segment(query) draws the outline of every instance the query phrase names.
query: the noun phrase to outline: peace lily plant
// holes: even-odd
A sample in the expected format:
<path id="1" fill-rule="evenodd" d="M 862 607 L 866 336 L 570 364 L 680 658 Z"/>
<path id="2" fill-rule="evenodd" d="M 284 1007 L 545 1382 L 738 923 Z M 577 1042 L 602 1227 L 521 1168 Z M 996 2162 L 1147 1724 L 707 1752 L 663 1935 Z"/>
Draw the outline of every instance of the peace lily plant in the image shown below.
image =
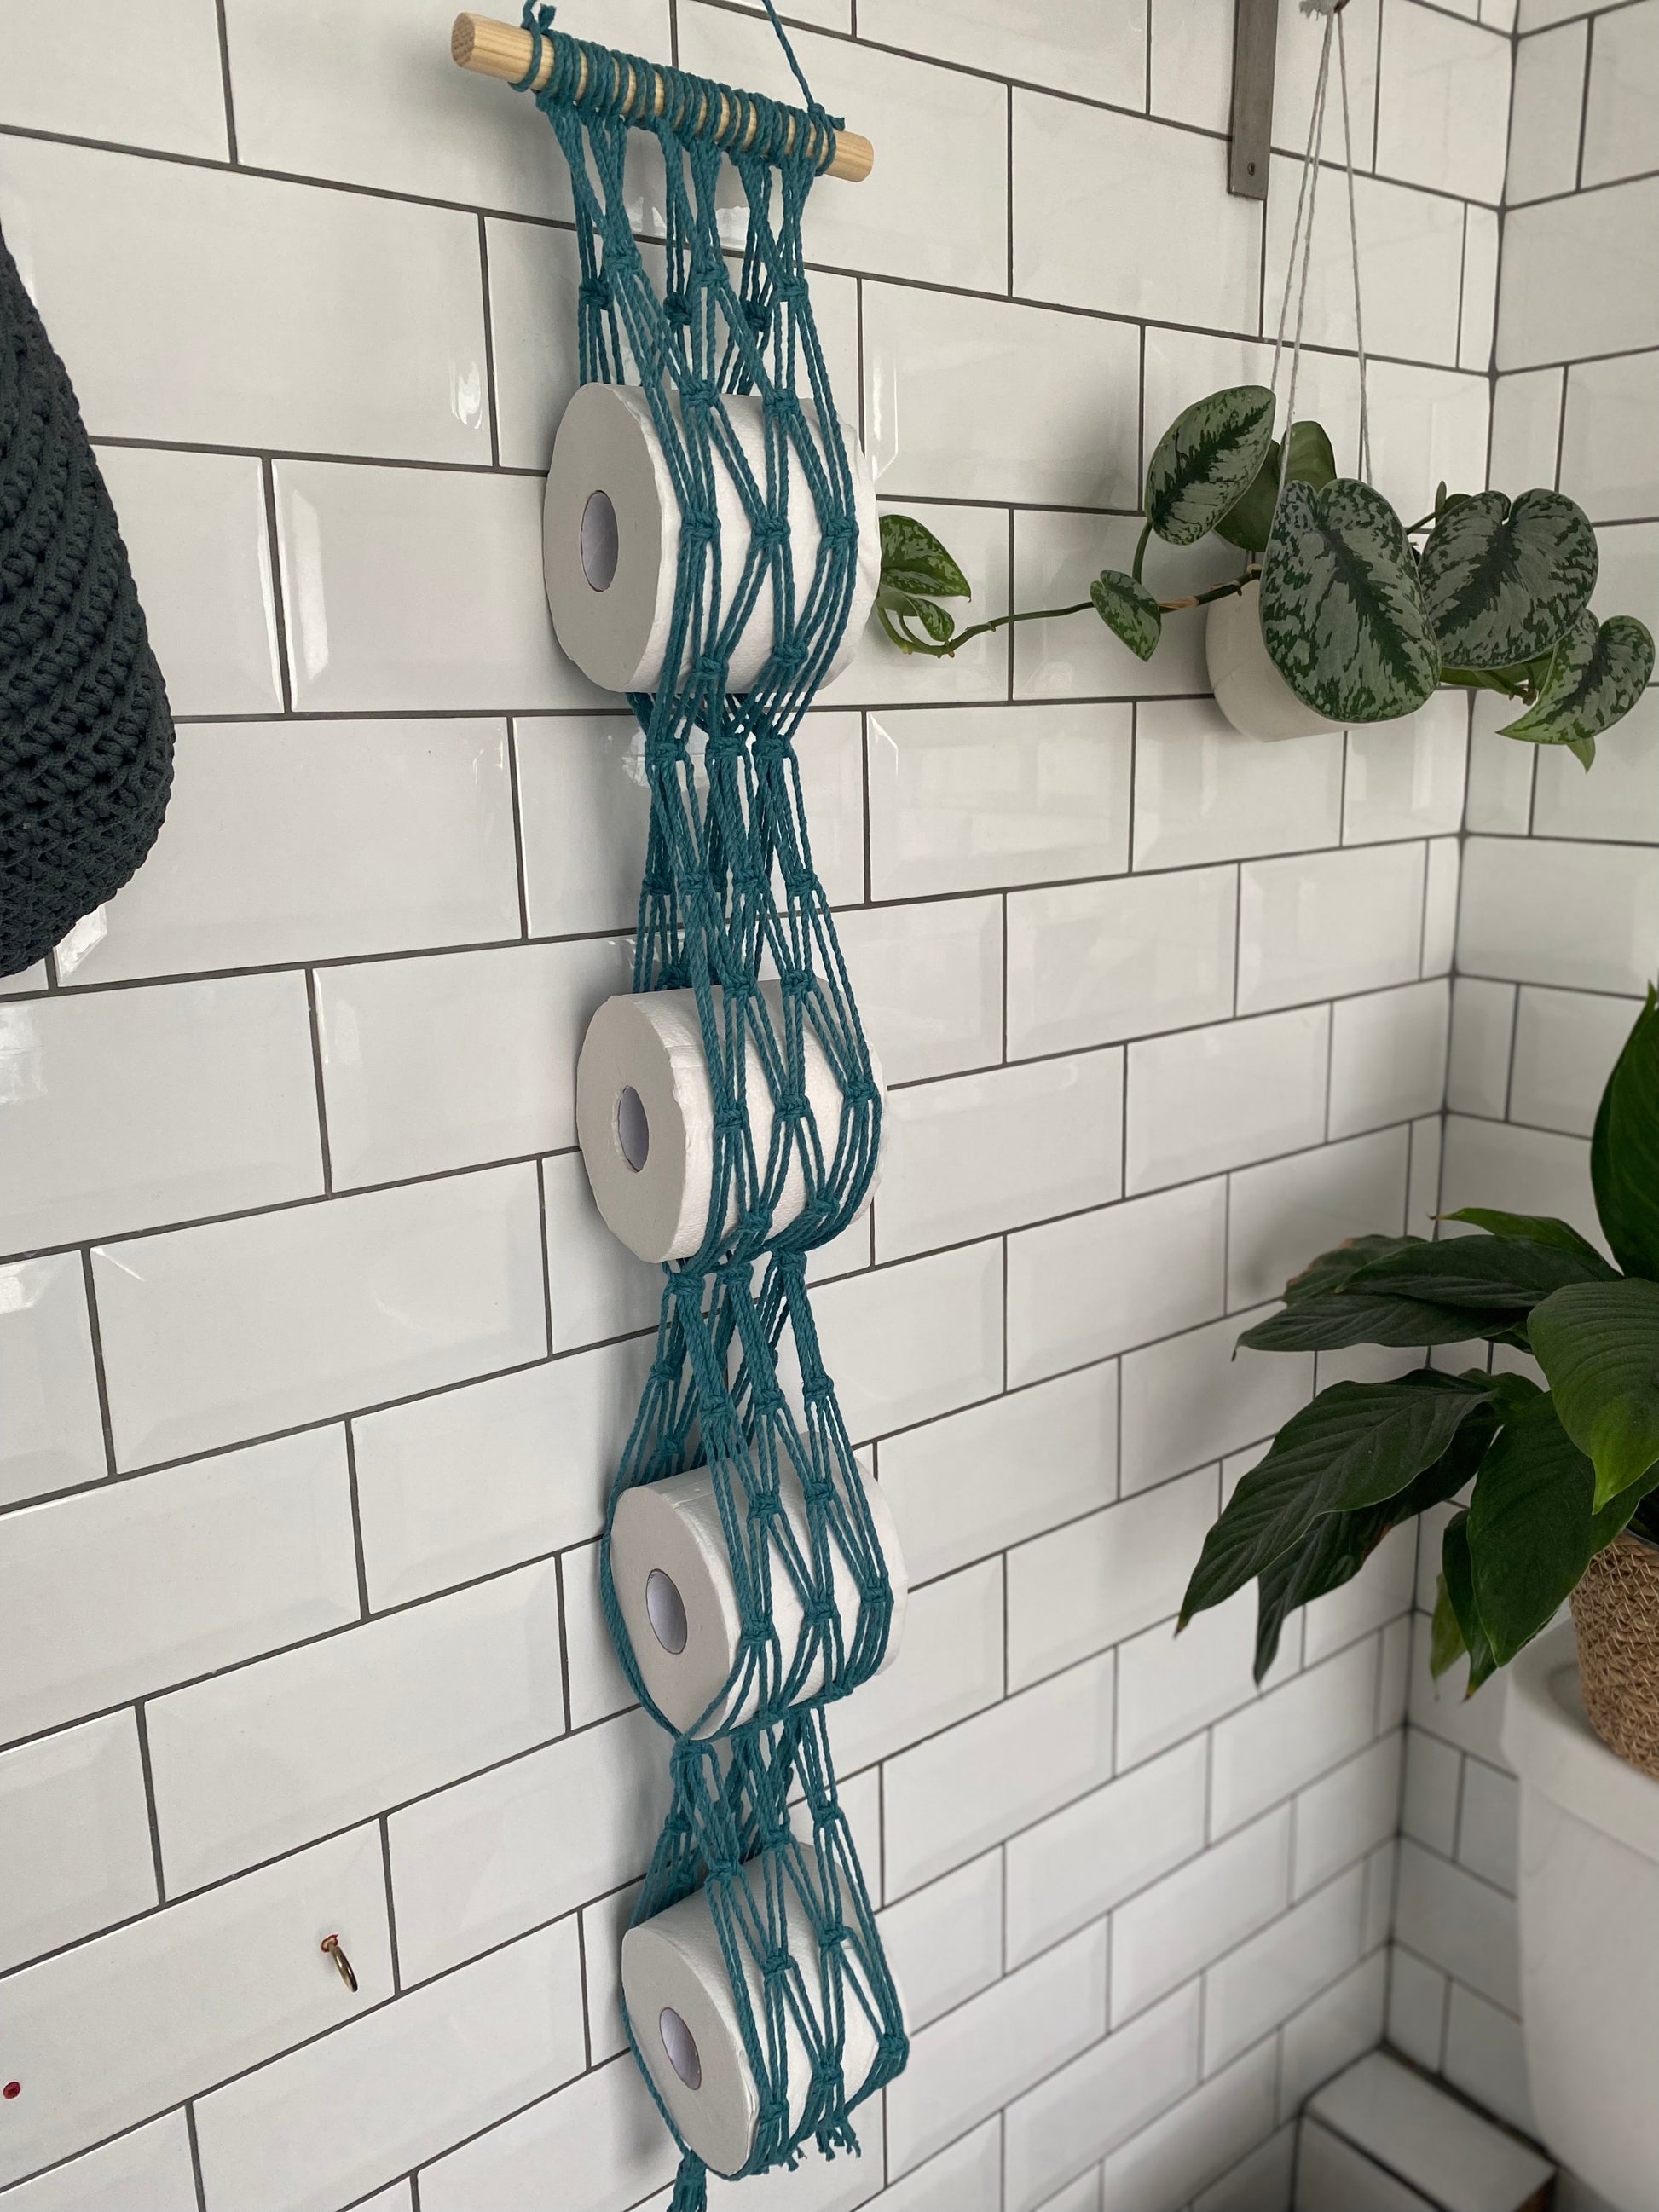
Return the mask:
<path id="1" fill-rule="evenodd" d="M 1651 990 L 1603 1093 L 1594 1133 L 1590 1170 L 1600 1226 L 1617 1266 L 1564 1220 L 1468 1207 L 1447 1217 L 1479 1232 L 1431 1243 L 1417 1237 L 1365 1236 L 1321 1255 L 1286 1285 L 1283 1309 L 1243 1334 L 1241 1346 L 1279 1352 L 1464 1344 L 1474 1339 L 1534 1356 L 1547 1387 L 1518 1372 L 1416 1370 L 1394 1381 L 1334 1383 L 1284 1425 L 1261 1462 L 1243 1479 L 1207 1537 L 1185 1596 L 1180 1625 L 1257 1582 L 1256 1680 L 1272 1665 L 1287 1613 L 1349 1581 L 1393 1527 L 1468 1492 L 1445 1528 L 1431 1653 L 1437 1674 L 1467 1653 L 1471 1694 L 1537 1635 L 1618 1539 L 1659 1546 L 1659 1006 Z M 1654 1605 L 1648 1640 L 1659 1645 L 1659 1602 Z"/>
<path id="2" fill-rule="evenodd" d="M 943 600 L 972 596 L 968 579 L 938 538 L 910 516 L 884 514 L 878 620 L 899 650 L 940 657 L 1005 624 L 1094 612 L 1144 661 L 1158 647 L 1165 614 L 1259 593 L 1260 634 L 1273 666 L 1316 727 L 1381 722 L 1414 712 L 1440 686 L 1496 691 L 1518 704 L 1503 734 L 1535 743 L 1566 744 L 1589 768 L 1597 737 L 1629 713 L 1653 674 L 1655 643 L 1646 627 L 1628 615 L 1599 621 L 1588 607 L 1599 573 L 1595 532 L 1576 502 L 1556 492 L 1437 494 L 1432 512 L 1407 527 L 1369 483 L 1338 476 L 1329 436 L 1316 422 L 1296 422 L 1284 441 L 1273 438 L 1276 399 L 1267 387 L 1243 386 L 1218 392 L 1187 407 L 1159 441 L 1146 471 L 1144 526 L 1129 573 L 1104 569 L 1076 605 L 1011 613 L 958 630 Z M 1151 537 L 1185 548 L 1213 533 L 1246 556 L 1238 577 L 1181 599 L 1157 599 L 1141 577 Z"/>

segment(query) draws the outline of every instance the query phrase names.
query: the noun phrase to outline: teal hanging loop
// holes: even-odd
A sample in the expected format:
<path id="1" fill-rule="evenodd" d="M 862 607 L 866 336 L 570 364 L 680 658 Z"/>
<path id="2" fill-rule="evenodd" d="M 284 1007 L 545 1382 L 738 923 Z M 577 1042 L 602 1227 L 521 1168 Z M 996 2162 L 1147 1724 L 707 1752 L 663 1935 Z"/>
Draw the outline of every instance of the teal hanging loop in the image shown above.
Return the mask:
<path id="1" fill-rule="evenodd" d="M 525 0 L 521 19 L 522 27 L 530 34 L 532 42 L 531 63 L 524 76 L 511 82 L 514 89 L 525 90 L 533 86 L 539 76 L 544 58 L 545 38 L 550 33 L 556 11 L 556 0 Z"/>

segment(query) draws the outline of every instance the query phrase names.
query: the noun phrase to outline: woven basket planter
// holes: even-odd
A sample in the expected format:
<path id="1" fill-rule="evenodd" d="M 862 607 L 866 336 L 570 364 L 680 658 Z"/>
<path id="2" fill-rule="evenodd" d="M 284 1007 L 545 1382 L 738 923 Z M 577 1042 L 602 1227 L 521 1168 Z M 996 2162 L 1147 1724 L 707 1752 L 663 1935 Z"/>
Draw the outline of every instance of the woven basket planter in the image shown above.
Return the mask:
<path id="1" fill-rule="evenodd" d="M 1586 1713 L 1596 1732 L 1624 1760 L 1659 1779 L 1659 1548 L 1626 1534 L 1593 1559 L 1571 1602 L 1577 1638 L 1582 1690 Z"/>

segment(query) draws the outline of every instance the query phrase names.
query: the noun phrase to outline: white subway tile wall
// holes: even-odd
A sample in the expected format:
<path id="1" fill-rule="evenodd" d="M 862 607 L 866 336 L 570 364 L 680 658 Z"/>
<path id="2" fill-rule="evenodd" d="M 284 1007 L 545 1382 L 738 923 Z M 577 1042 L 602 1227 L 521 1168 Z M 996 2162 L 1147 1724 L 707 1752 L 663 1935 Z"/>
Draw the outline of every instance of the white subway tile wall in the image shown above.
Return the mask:
<path id="1" fill-rule="evenodd" d="M 649 1359 L 659 1281 L 602 1230 L 573 1146 L 573 1060 L 592 1007 L 627 981 L 647 816 L 638 732 L 558 652 L 539 582 L 538 481 L 574 367 L 570 205 L 552 135 L 523 99 L 452 69 L 437 0 L 159 0 L 121 75 L 66 69 L 34 12 L 1 5 L 0 222 L 73 377 L 119 513 L 180 726 L 174 797 L 152 860 L 0 1002 L 0 2208 L 15 2212 L 660 2212 L 670 2145 L 623 2045 L 615 1953 L 665 1806 L 666 1741 L 634 1710 L 597 1601 L 602 1504 Z M 714 2194 L 720 2212 L 1283 2212 L 1291 2105 L 1382 2029 L 1412 1573 L 1401 1550 L 1286 1638 L 1261 1697 L 1248 1597 L 1172 1636 L 1185 1575 L 1225 1488 L 1314 1388 L 1313 1361 L 1231 1353 L 1289 1270 L 1339 1235 L 1425 1224 L 1437 1200 L 1468 718 L 1446 698 L 1404 726 L 1257 747 L 1220 721 L 1190 616 L 1143 666 L 1089 617 L 976 641 L 950 663 L 902 659 L 872 632 L 801 743 L 815 849 L 893 1098 L 874 1218 L 824 1260 L 816 1305 L 850 1426 L 894 1504 L 914 1583 L 904 1651 L 834 1723 L 849 1806 L 916 2039 L 910 2070 L 859 2118 L 865 2156 Z M 967 568 L 975 617 L 1069 599 L 1131 555 L 1149 444 L 1188 400 L 1267 371 L 1319 30 L 1282 8 L 1270 206 L 1225 192 L 1231 10 L 1210 0 L 785 0 L 813 89 L 878 143 L 872 180 L 814 191 L 806 240 L 833 377 L 888 504 L 925 520 Z M 1402 500 L 1485 469 L 1510 27 L 1409 0 L 1354 0 L 1347 14 L 1379 474 Z M 1499 1184 L 1530 1160 L 1480 1148 L 1504 1114 L 1577 1174 L 1592 1090 L 1563 1060 L 1606 1062 L 1659 937 L 1659 787 L 1638 748 L 1610 744 L 1593 785 L 1486 743 L 1459 967 L 1513 1008 L 1501 1087 L 1486 1052 L 1449 1153 Z M 1514 2091 L 1511 1794 L 1417 1683 L 1395 2034 L 1499 2106 Z M 1577 141 L 1534 170 L 1502 308 L 1505 437 L 1626 530 L 1620 577 L 1652 553 L 1626 439 L 1653 381 L 1604 326 L 1654 288 L 1598 279 L 1572 215 Z M 1638 211 L 1647 0 L 1617 35 L 1574 24 L 1521 41 L 1523 95 L 1589 134 L 1582 174 Z M 565 0 L 559 27 L 789 97 L 789 71 L 753 0 Z M 1302 389 L 1349 457 L 1358 400 L 1340 192 L 1322 195 Z M 1172 592 L 1224 574 L 1212 550 L 1154 553 L 1150 575 Z M 1560 339 L 1559 254 L 1590 308 Z M 641 150 L 631 179 L 647 234 L 662 201 Z M 353 1997 L 319 1947 L 335 1933 L 359 1975 Z"/>

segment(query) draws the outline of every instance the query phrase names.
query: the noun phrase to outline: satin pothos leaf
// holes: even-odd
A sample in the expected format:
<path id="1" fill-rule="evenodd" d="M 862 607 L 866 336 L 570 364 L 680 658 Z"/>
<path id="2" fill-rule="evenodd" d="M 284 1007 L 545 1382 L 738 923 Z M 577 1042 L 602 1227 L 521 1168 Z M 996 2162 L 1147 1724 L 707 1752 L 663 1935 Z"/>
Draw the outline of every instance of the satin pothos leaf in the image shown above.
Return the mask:
<path id="1" fill-rule="evenodd" d="M 1147 471 L 1145 507 L 1152 529 L 1168 543 L 1194 544 L 1215 527 L 1252 486 L 1271 443 L 1275 401 L 1268 388 L 1243 385 L 1216 392 L 1188 406 L 1165 432 L 1153 452 Z"/>
<path id="2" fill-rule="evenodd" d="M 1647 628 L 1634 617 L 1617 615 L 1602 623 L 1585 611 L 1557 647 L 1552 667 L 1534 706 L 1499 733 L 1536 744 L 1564 744 L 1579 751 L 1630 712 L 1653 677 L 1656 643 Z"/>
<path id="3" fill-rule="evenodd" d="M 1319 491 L 1299 483 L 1285 485 L 1265 557 L 1260 600 L 1263 638 L 1275 665 L 1300 701 L 1334 722 L 1364 724 L 1395 719 L 1419 708 L 1437 687 L 1441 663 L 1413 555 L 1398 518 L 1382 495 L 1357 479 L 1339 478 Z"/>
<path id="4" fill-rule="evenodd" d="M 910 516 L 885 511 L 880 518 L 881 562 L 880 578 L 882 586 L 902 595 L 924 595 L 933 598 L 971 597 L 971 588 L 964 574 L 942 543 L 925 526 Z"/>
<path id="5" fill-rule="evenodd" d="M 1157 600 L 1145 586 L 1124 572 L 1104 571 L 1090 585 L 1090 599 L 1101 618 L 1129 649 L 1144 661 L 1151 659 L 1161 638 L 1162 611 Z"/>
<path id="6" fill-rule="evenodd" d="M 1282 473 L 1285 481 L 1306 483 L 1319 489 L 1334 479 L 1337 471 L 1328 434 L 1316 421 L 1295 422 L 1289 434 L 1289 455 L 1283 454 L 1278 440 L 1272 443 L 1255 478 L 1243 496 L 1217 526 L 1217 535 L 1243 550 L 1264 551 L 1270 536 Z"/>
<path id="7" fill-rule="evenodd" d="M 1600 565 L 1594 530 L 1577 502 L 1553 490 L 1531 490 L 1512 503 L 1498 490 L 1473 495 L 1443 510 L 1419 558 L 1419 574 L 1443 663 L 1465 670 L 1508 669 L 1552 650 L 1568 632 L 1588 605 Z"/>

